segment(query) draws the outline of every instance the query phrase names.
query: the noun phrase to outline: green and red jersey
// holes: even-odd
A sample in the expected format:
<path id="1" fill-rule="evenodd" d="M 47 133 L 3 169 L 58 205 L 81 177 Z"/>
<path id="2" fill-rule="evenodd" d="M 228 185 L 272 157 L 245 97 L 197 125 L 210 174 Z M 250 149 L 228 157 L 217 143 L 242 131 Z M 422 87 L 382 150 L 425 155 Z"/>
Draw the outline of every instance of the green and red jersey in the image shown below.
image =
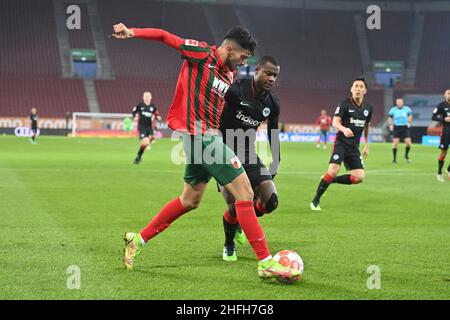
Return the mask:
<path id="1" fill-rule="evenodd" d="M 169 110 L 167 120 L 169 128 L 192 134 L 204 133 L 210 130 L 216 131 L 220 125 L 220 118 L 224 105 L 224 98 L 233 81 L 235 74 L 224 63 L 218 53 L 218 48 L 215 46 L 210 46 L 205 42 L 189 39 L 183 39 L 164 30 L 151 28 L 145 29 L 132 28 L 136 37 L 156 41 L 160 41 L 179 51 L 184 61 L 178 78 L 175 95 Z"/>

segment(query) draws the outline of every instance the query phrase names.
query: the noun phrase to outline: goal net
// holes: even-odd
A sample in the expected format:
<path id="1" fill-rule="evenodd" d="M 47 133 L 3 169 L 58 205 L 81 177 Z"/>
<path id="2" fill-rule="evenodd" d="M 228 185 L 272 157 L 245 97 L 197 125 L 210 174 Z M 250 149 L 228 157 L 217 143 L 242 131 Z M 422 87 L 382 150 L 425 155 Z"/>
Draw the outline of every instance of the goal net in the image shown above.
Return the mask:
<path id="1" fill-rule="evenodd" d="M 125 113 L 101 113 L 79 112 L 74 112 L 72 119 L 72 137 L 128 137 L 136 135 L 136 121 L 132 119 L 131 114 Z"/>

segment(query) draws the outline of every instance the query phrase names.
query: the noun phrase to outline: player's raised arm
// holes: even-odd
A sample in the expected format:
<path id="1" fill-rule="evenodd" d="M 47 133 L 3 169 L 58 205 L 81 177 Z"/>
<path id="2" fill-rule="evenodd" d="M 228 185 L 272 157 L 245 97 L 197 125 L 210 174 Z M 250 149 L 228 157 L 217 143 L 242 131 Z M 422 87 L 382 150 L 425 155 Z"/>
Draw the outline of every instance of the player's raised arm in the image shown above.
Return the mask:
<path id="1" fill-rule="evenodd" d="M 370 126 L 370 122 L 366 122 L 365 126 L 364 127 L 364 133 L 365 145 L 363 151 L 363 157 L 367 157 L 369 154 L 369 142 Z"/>
<path id="2" fill-rule="evenodd" d="M 200 42 L 196 40 L 188 39 L 184 39 L 180 37 L 162 29 L 152 28 L 127 28 L 122 22 L 113 26 L 114 32 L 112 36 L 115 39 L 122 39 L 139 38 L 148 40 L 161 42 L 179 51 L 183 57 L 191 60 L 195 62 L 198 62 L 206 58 L 210 55 L 210 50 L 208 46 L 205 42 Z"/>

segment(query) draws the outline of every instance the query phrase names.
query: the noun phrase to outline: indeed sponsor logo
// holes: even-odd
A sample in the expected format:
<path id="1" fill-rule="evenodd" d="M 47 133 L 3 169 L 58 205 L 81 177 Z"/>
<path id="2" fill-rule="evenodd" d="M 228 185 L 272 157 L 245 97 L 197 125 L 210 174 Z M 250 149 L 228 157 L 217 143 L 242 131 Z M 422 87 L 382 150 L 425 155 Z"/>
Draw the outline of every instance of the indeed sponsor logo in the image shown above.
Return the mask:
<path id="1" fill-rule="evenodd" d="M 260 123 L 262 122 L 255 120 L 249 116 L 243 114 L 242 111 L 243 110 L 238 110 L 238 115 L 237 113 L 236 118 L 240 120 L 246 124 L 250 126 L 257 127 L 258 127 L 262 124 Z"/>
<path id="2" fill-rule="evenodd" d="M 354 119 L 352 116 L 350 119 L 350 123 L 351 123 L 358 127 L 364 127 L 366 122 L 366 120 Z"/>

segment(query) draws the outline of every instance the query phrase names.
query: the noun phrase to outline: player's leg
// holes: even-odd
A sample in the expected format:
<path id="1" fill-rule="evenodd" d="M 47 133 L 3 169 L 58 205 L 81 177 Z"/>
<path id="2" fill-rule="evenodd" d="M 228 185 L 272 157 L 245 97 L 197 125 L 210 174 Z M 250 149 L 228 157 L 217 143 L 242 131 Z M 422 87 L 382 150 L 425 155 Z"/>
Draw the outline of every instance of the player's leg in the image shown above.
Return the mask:
<path id="1" fill-rule="evenodd" d="M 410 137 L 406 137 L 404 140 L 406 146 L 405 149 L 405 159 L 409 164 L 411 161 L 409 157 L 409 153 L 411 149 L 412 143 L 412 141 Z"/>
<path id="2" fill-rule="evenodd" d="M 315 211 L 321 211 L 320 204 L 320 202 L 321 198 L 331 183 L 332 183 L 339 172 L 341 165 L 337 163 L 330 163 L 327 172 L 322 177 L 317 188 L 315 196 L 310 205 L 311 209 Z"/>
<path id="3" fill-rule="evenodd" d="M 444 182 L 444 179 L 442 173 L 442 169 L 444 165 L 444 164 L 448 149 L 447 148 L 446 149 L 444 144 L 440 144 L 441 152 L 439 156 L 438 165 L 437 181 Z M 450 170 L 450 165 L 449 168 Z"/>
<path id="4" fill-rule="evenodd" d="M 364 166 L 362 157 L 359 150 L 360 149 L 355 149 L 357 148 L 348 150 L 346 156 L 344 160 L 347 169 L 350 170 L 350 174 L 346 174 L 336 177 L 333 182 L 336 183 L 349 185 L 362 183 L 365 179 L 364 170 Z"/>
<path id="5" fill-rule="evenodd" d="M 261 216 L 265 214 L 272 213 L 278 206 L 278 196 L 276 188 L 274 182 L 271 180 L 265 180 L 260 183 L 256 186 L 254 190 L 255 198 L 255 211 L 257 216 Z"/>
<path id="6" fill-rule="evenodd" d="M 225 210 L 223 217 L 222 216 L 225 238 L 223 256 L 224 261 L 236 261 L 237 258 L 234 239 L 235 239 L 238 223 L 234 206 L 235 200 L 233 196 L 226 188 L 220 187 L 222 194 L 227 205 L 227 210 Z"/>
<path id="7" fill-rule="evenodd" d="M 140 137 L 141 141 L 139 149 L 136 157 L 133 163 L 135 164 L 139 164 L 142 160 L 142 156 L 145 151 L 147 147 L 150 143 L 150 140 L 148 136 L 145 132 L 140 132 Z"/>
<path id="8" fill-rule="evenodd" d="M 399 139 L 400 141 L 399 137 L 394 137 L 393 140 L 392 148 L 393 154 L 393 159 L 392 163 L 397 163 L 397 154 L 399 142 Z"/>
<path id="9" fill-rule="evenodd" d="M 327 133 L 328 133 L 325 129 L 323 132 L 324 140 L 324 144 L 323 148 L 326 149 L 327 147 L 327 139 L 328 141 L 327 137 Z"/>
<path id="10" fill-rule="evenodd" d="M 188 183 L 184 183 L 184 188 L 181 196 L 177 197 L 166 204 L 140 233 L 127 232 L 124 237 L 126 246 L 125 248 L 124 263 L 127 270 L 131 270 L 133 268 L 135 259 L 140 253 L 145 244 L 151 239 L 169 227 L 173 222 L 184 214 L 198 207 L 207 185 L 206 181 L 198 184 L 192 185 Z"/>
<path id="11" fill-rule="evenodd" d="M 316 147 L 319 148 L 320 148 L 320 146 L 322 135 L 322 130 L 319 130 L 319 135 Z"/>

